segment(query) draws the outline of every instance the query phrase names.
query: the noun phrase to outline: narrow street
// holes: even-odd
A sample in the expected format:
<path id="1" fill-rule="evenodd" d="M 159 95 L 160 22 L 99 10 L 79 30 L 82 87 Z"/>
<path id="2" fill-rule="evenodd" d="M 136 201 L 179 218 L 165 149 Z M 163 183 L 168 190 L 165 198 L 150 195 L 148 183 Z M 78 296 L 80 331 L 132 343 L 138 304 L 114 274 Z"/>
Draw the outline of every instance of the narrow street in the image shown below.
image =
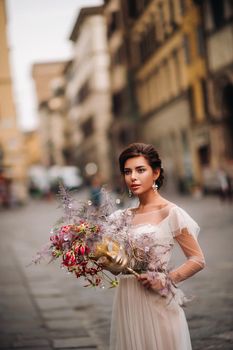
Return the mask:
<path id="1" fill-rule="evenodd" d="M 110 328 L 111 308 L 114 290 L 106 290 L 83 288 L 82 283 L 58 267 L 60 263 L 33 265 L 27 266 L 35 254 L 48 239 L 50 229 L 61 214 L 57 201 L 34 201 L 24 207 L 0 212 L 0 233 L 1 237 L 0 256 L 0 318 L 1 322 L 0 333 L 0 349 L 39 349 L 43 350 L 60 349 L 96 349 L 107 350 Z M 207 267 L 201 272 L 182 284 L 182 289 L 189 295 L 195 296 L 193 301 L 188 304 L 185 310 L 190 328 L 193 350 L 229 350 L 233 348 L 233 290 L 233 260 L 232 256 L 233 244 L 233 225 L 232 204 L 222 203 L 216 198 L 209 197 L 197 200 L 189 197 L 169 198 L 185 209 L 201 226 L 199 241 L 206 258 Z M 183 262 L 184 258 L 178 247 L 174 254 L 174 260 L 176 264 Z M 85 195 L 81 193 L 80 198 Z"/>

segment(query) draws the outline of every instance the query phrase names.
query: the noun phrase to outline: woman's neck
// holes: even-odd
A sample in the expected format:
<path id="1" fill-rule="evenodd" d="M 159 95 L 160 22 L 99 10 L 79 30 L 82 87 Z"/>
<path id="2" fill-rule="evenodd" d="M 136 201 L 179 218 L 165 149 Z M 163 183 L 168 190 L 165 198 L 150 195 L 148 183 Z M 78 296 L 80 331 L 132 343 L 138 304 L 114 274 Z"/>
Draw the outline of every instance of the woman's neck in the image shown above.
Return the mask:
<path id="1" fill-rule="evenodd" d="M 152 189 L 152 191 L 145 193 L 141 194 L 143 195 L 138 196 L 139 202 L 139 207 L 142 211 L 143 210 L 147 208 L 158 206 L 165 204 L 167 201 L 156 191 L 155 193 Z"/>

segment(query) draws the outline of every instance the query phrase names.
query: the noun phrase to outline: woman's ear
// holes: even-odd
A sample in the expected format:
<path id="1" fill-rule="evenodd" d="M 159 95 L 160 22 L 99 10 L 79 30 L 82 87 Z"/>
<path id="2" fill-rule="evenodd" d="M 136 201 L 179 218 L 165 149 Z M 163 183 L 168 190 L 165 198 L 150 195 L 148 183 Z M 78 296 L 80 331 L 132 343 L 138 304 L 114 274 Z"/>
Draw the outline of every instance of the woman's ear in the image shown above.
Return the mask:
<path id="1" fill-rule="evenodd" d="M 153 170 L 154 176 L 154 181 L 158 179 L 160 175 L 160 168 L 157 168 Z"/>

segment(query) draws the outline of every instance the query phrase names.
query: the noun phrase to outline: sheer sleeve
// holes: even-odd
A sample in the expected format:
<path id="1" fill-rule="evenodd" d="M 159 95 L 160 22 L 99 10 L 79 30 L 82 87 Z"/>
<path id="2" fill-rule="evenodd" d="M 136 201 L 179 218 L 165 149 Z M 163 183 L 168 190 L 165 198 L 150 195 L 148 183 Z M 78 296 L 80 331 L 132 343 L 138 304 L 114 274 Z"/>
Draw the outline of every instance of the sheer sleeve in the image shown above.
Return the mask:
<path id="1" fill-rule="evenodd" d="M 187 229 L 188 232 L 195 238 L 197 238 L 199 233 L 200 229 L 199 225 L 197 224 L 195 220 L 193 220 L 189 214 L 181 208 L 177 206 L 174 206 L 171 210 L 169 217 L 169 224 L 173 237 L 177 238 L 176 237 L 181 234 L 183 229 Z"/>
<path id="2" fill-rule="evenodd" d="M 197 241 L 197 236 L 199 232 L 199 227 L 195 221 L 184 211 L 179 207 L 172 215 L 171 222 L 170 222 L 173 235 L 176 240 L 187 258 L 186 262 L 174 270 L 170 272 L 169 276 L 174 283 L 178 283 L 192 276 L 199 271 L 203 269 L 205 265 L 205 261 L 203 253 Z"/>

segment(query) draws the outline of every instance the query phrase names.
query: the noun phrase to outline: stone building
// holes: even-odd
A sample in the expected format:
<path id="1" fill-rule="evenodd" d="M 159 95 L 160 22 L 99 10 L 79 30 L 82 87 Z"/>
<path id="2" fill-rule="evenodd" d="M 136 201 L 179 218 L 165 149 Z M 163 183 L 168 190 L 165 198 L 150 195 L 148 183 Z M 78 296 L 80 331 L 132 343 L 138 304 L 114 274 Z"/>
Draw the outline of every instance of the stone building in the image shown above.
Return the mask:
<path id="1" fill-rule="evenodd" d="M 103 182 L 109 182 L 112 176 L 111 155 L 110 145 L 108 132 L 112 117 L 111 110 L 111 106 L 109 74 L 109 57 L 107 48 L 106 25 L 102 7 L 81 8 L 71 34 L 70 39 L 73 43 L 74 56 L 72 62 L 66 67 L 66 95 L 68 102 L 69 109 L 68 116 L 70 128 L 70 140 L 72 149 L 73 161 L 81 170 L 84 178 L 88 179 L 88 176 L 98 172 Z"/>
<path id="2" fill-rule="evenodd" d="M 54 165 L 64 165 L 66 162 L 66 135 L 67 123 L 66 112 L 65 89 L 65 83 L 63 73 L 67 62 L 60 61 L 62 62 L 49 62 L 37 63 L 33 65 L 32 73 L 35 83 L 38 104 L 39 124 L 38 132 L 39 134 L 39 140 L 41 147 L 41 156 L 42 164 L 47 167 Z"/>
<path id="3" fill-rule="evenodd" d="M 172 191 L 174 185 L 184 191 L 190 189 L 191 184 L 202 181 L 202 173 L 201 166 L 198 156 L 199 148 L 197 130 L 206 122 L 204 83 L 206 75 L 204 40 L 200 8 L 192 0 L 163 0 L 159 1 L 149 0 L 139 1 L 141 0 L 125 1 L 121 0 L 121 11 L 128 44 L 128 60 L 133 83 L 133 95 L 136 95 L 138 114 L 137 122 L 138 128 L 138 140 L 154 144 L 158 149 L 164 162 L 167 176 L 167 188 Z"/>
<path id="4" fill-rule="evenodd" d="M 27 199 L 27 186 L 25 152 L 22 135 L 17 124 L 15 107 L 13 97 L 13 90 L 10 70 L 6 28 L 7 24 L 7 18 L 5 4 L 5 0 L 0 0 L 0 169 L 3 174 L 9 181 L 11 185 L 11 200 L 23 202 Z"/>
<path id="5" fill-rule="evenodd" d="M 208 120 L 203 145 L 200 154 L 201 160 L 205 168 L 205 186 L 209 187 L 209 183 L 216 173 L 219 168 L 223 168 L 228 174 L 233 177 L 233 2 L 229 0 L 217 1 L 205 0 L 207 1 L 198 1 L 203 15 L 203 25 L 205 34 L 206 52 L 207 70 L 206 91 Z"/>
<path id="6" fill-rule="evenodd" d="M 107 36 L 110 59 L 110 76 L 112 103 L 112 113 L 113 117 L 110 130 L 112 153 L 113 168 L 118 169 L 118 157 L 121 150 L 131 142 L 134 142 L 137 138 L 137 124 L 138 118 L 137 103 L 135 97 L 133 85 L 133 72 L 131 68 L 131 63 L 129 50 L 130 44 L 130 38 L 127 27 L 128 23 L 124 19 L 125 14 L 123 11 L 124 2 L 120 0 L 108 0 L 104 2 L 104 13 L 107 25 Z M 119 182 L 119 177 L 117 169 L 114 175 L 114 182 Z"/>

